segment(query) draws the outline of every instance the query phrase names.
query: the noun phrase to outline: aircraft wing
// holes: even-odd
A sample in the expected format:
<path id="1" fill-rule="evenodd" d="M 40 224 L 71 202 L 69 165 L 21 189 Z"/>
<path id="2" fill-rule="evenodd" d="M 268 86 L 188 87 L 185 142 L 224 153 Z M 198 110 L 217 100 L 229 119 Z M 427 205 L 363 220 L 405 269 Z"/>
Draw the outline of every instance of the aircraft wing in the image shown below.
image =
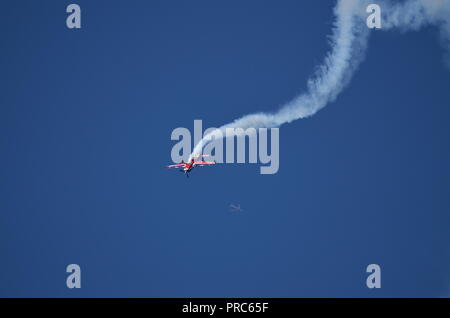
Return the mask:
<path id="1" fill-rule="evenodd" d="M 194 164 L 196 166 L 209 166 L 214 165 L 217 163 L 214 161 L 195 161 Z"/>
<path id="2" fill-rule="evenodd" d="M 183 163 L 179 163 L 181 164 L 170 165 L 165 167 L 170 169 L 173 168 L 184 168 L 185 164 Z"/>

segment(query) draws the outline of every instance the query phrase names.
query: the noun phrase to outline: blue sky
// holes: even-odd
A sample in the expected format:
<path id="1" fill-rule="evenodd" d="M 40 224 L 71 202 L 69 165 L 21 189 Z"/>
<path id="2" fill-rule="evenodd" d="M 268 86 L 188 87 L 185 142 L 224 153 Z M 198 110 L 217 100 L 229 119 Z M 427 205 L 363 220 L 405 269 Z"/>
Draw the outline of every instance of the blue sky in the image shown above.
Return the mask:
<path id="1" fill-rule="evenodd" d="M 274 110 L 305 89 L 307 80 L 328 51 L 327 37 L 332 29 L 334 1 L 226 1 L 77 1 L 82 9 L 82 30 L 67 30 L 65 8 L 71 1 L 20 1 L 3 2 L 0 26 L 2 40 L 0 86 L 0 296 L 65 297 L 439 297 L 450 294 L 449 212 L 450 156 L 448 141 L 450 134 L 450 72 L 444 66 L 436 28 L 431 27 L 409 33 L 373 31 L 365 61 L 340 97 L 314 116 L 280 128 L 280 171 L 274 175 L 260 175 L 258 165 L 220 165 L 193 171 L 191 179 L 164 168 L 170 161 L 171 131 L 178 126 L 193 129 L 193 119 L 202 119 L 205 127 L 218 126 L 251 112 Z M 382 269 L 382 289 L 370 290 L 365 286 L 367 264 L 378 263 Z M 82 289 L 70 290 L 65 286 L 67 264 L 78 263 L 82 270 Z M 242 204 L 243 213 L 229 212 L 229 203 Z"/>

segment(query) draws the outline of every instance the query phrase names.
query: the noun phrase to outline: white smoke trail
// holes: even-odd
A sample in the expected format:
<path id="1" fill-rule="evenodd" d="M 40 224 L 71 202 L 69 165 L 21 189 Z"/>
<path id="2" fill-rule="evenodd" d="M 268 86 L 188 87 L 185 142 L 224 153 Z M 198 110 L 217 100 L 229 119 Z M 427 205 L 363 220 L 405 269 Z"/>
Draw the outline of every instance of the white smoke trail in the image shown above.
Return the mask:
<path id="1" fill-rule="evenodd" d="M 410 0 L 402 3 L 383 3 L 383 29 L 386 30 L 397 28 L 403 31 L 416 31 L 426 26 L 434 25 L 439 27 L 442 44 L 446 50 L 444 62 L 450 69 L 450 0 Z"/>
<path id="2" fill-rule="evenodd" d="M 202 152 L 203 146 L 210 142 L 212 137 L 216 138 L 222 136 L 229 137 L 225 128 L 268 128 L 277 127 L 295 120 L 311 116 L 334 100 L 349 82 L 354 72 L 363 60 L 368 40 L 369 30 L 366 24 L 366 10 L 369 0 L 338 0 L 334 13 L 336 18 L 331 39 L 331 50 L 313 78 L 308 81 L 308 87 L 307 92 L 298 96 L 274 113 L 258 113 L 247 115 L 221 127 L 217 131 L 207 134 L 194 148 L 189 158 L 190 161 L 193 156 Z M 372 1 L 380 4 L 383 13 L 382 29 L 400 28 L 402 30 L 417 30 L 426 25 L 439 25 L 441 32 L 441 37 L 445 46 L 450 49 L 450 0 L 410 0 L 395 4 L 383 1 Z"/>

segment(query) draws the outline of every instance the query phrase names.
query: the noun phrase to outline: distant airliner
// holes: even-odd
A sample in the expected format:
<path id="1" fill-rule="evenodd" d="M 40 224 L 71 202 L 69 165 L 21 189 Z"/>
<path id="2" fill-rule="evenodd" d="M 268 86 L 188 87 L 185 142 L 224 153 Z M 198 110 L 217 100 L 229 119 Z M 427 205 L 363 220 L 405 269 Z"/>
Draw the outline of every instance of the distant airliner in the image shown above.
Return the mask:
<path id="1" fill-rule="evenodd" d="M 243 209 L 241 209 L 241 205 L 240 204 L 234 205 L 235 204 L 230 204 L 230 211 L 237 212 L 243 212 Z"/>

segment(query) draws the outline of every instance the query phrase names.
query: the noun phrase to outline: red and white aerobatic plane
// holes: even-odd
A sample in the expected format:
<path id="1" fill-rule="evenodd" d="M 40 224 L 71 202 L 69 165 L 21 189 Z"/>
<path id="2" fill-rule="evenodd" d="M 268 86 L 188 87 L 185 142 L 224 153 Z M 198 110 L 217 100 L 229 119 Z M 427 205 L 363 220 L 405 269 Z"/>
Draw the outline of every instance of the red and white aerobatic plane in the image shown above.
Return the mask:
<path id="1" fill-rule="evenodd" d="M 206 155 L 200 154 L 192 158 L 190 162 L 184 162 L 182 159 L 181 163 L 167 166 L 166 168 L 173 169 L 171 168 L 180 169 L 179 172 L 184 172 L 188 178 L 189 176 L 189 172 L 195 167 L 208 166 L 215 165 L 217 161 L 206 161 L 202 158 L 210 155 Z M 201 161 L 196 159 L 201 158 Z"/>

